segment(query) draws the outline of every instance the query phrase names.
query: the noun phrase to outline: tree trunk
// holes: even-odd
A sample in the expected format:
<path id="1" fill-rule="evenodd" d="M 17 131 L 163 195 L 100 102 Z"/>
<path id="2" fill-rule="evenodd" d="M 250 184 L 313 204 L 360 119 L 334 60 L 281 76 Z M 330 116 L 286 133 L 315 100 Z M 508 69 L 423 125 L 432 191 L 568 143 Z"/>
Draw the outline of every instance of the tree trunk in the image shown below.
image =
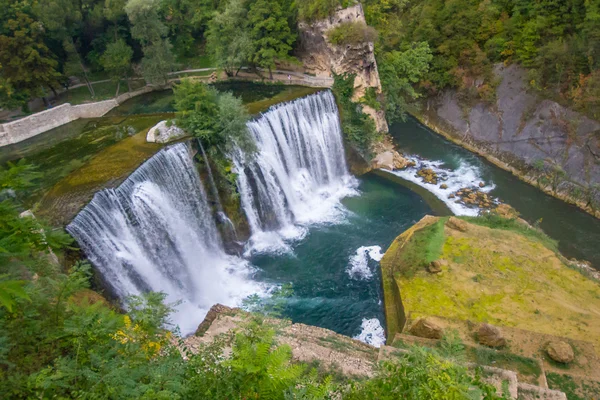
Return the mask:
<path id="1" fill-rule="evenodd" d="M 128 75 L 124 78 L 126 78 L 126 80 L 128 88 L 128 92 L 129 92 L 133 91 L 131 89 L 131 84 L 129 76 Z"/>
<path id="2" fill-rule="evenodd" d="M 45 107 L 48 107 L 49 105 L 48 101 L 45 96 L 42 96 L 43 104 L 44 102 Z"/>
<path id="3" fill-rule="evenodd" d="M 116 98 L 119 94 L 120 88 L 120 80 L 118 80 L 117 85 L 117 87 L 115 96 Z"/>
<path id="4" fill-rule="evenodd" d="M 269 67 L 269 76 L 270 80 L 273 80 L 273 75 L 271 67 Z"/>
<path id="5" fill-rule="evenodd" d="M 53 86 L 52 84 L 48 84 L 48 86 L 52 91 L 54 95 L 55 99 L 58 98 L 58 94 L 56 90 Z"/>
<path id="6" fill-rule="evenodd" d="M 241 64 L 235 73 L 236 78 L 237 77 L 239 73 L 243 66 Z"/>

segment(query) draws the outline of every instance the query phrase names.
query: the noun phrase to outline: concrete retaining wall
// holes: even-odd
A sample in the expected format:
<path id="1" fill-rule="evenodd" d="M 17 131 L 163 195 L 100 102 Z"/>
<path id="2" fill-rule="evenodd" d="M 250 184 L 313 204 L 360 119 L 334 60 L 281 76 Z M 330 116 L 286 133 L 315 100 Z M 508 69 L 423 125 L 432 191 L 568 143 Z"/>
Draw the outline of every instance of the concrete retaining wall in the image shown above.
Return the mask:
<path id="1" fill-rule="evenodd" d="M 111 110 L 130 98 L 153 91 L 157 87 L 146 86 L 136 91 L 125 93 L 113 99 L 97 102 L 78 105 L 74 106 L 68 103 L 10 122 L 4 124 L 0 124 L 0 147 L 20 142 L 52 129 L 81 118 L 95 118 L 102 117 Z"/>

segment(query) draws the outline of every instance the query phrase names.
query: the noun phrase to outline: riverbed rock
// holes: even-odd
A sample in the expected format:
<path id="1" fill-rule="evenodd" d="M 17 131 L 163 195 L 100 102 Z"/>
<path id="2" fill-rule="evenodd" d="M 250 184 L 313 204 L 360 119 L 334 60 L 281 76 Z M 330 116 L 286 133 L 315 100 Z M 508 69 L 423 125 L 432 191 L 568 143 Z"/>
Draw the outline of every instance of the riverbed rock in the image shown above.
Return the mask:
<path id="1" fill-rule="evenodd" d="M 506 346 L 506 340 L 502 334 L 501 329 L 489 324 L 485 323 L 480 325 L 477 334 L 477 339 L 479 343 L 486 346 L 495 348 L 502 347 Z"/>
<path id="2" fill-rule="evenodd" d="M 574 360 L 574 353 L 572 348 L 567 342 L 557 340 L 557 341 L 550 341 L 546 347 L 546 352 L 551 359 L 555 361 L 560 363 L 567 364 Z"/>
<path id="3" fill-rule="evenodd" d="M 468 226 L 466 222 L 455 217 L 450 217 L 448 221 L 446 222 L 446 226 L 452 229 L 457 230 L 461 232 L 465 232 L 468 230 Z"/>
<path id="4" fill-rule="evenodd" d="M 441 260 L 437 260 L 433 261 L 429 264 L 427 269 L 429 273 L 435 274 L 440 273 L 443 271 L 443 267 L 445 267 L 449 264 L 446 260 L 440 259 Z"/>
<path id="5" fill-rule="evenodd" d="M 413 325 L 410 330 L 410 333 L 415 336 L 432 339 L 441 339 L 443 335 L 443 328 L 438 324 L 430 318 L 421 318 L 415 323 Z"/>
<path id="6" fill-rule="evenodd" d="M 480 189 L 481 188 L 485 187 L 485 183 L 484 182 L 480 182 L 479 185 Z"/>
<path id="7" fill-rule="evenodd" d="M 177 127 L 174 123 L 163 120 L 150 129 L 147 134 L 146 141 L 153 143 L 167 143 L 185 136 L 185 132 L 181 128 Z"/>
<path id="8" fill-rule="evenodd" d="M 440 187 L 442 189 L 447 189 L 448 188 L 447 184 L 441 184 Z"/>
<path id="9" fill-rule="evenodd" d="M 438 182 L 438 178 L 437 173 L 430 168 L 421 168 L 417 173 L 418 176 L 422 178 L 425 183 L 428 183 L 436 185 Z"/>

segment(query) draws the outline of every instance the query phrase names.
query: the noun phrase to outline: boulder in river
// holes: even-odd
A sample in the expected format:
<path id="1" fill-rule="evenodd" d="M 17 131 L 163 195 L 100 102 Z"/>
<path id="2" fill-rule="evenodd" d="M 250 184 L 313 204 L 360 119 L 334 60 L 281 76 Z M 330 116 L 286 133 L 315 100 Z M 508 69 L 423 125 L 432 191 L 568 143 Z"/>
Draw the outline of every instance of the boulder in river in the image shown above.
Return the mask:
<path id="1" fill-rule="evenodd" d="M 167 143 L 185 136 L 185 132 L 174 124 L 165 120 L 161 121 L 153 127 L 149 129 L 146 139 L 147 142 L 158 143 Z"/>

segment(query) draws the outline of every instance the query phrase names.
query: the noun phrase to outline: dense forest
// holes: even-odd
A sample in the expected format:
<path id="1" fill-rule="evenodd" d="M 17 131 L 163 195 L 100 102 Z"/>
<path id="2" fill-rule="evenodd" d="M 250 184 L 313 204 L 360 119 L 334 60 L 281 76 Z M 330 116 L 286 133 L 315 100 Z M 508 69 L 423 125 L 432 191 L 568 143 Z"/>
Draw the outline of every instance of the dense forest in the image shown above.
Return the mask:
<path id="1" fill-rule="evenodd" d="M 350 5 L 352 0 L 231 0 L 227 2 L 208 0 L 77 0 L 3 0 L 0 9 L 0 105 L 5 108 L 25 106 L 28 100 L 70 85 L 73 75 L 83 82 L 89 82 L 92 77 L 109 77 L 119 82 L 133 75 L 141 75 L 150 83 L 164 83 L 167 73 L 179 68 L 215 66 L 232 75 L 242 67 L 272 70 L 279 61 L 293 61 L 297 43 L 297 27 L 299 20 L 310 21 L 330 16 L 337 8 Z M 538 1 L 472 0 L 417 0 L 363 0 L 368 24 L 376 28 L 377 33 L 348 26 L 330 39 L 338 43 L 350 40 L 375 40 L 390 121 L 403 114 L 405 102 L 422 95 L 432 95 L 445 88 L 457 88 L 465 101 L 494 99 L 496 82 L 492 72 L 494 63 L 518 63 L 528 70 L 531 88 L 549 97 L 595 116 L 600 108 L 600 2 L 596 0 L 542 0 Z"/>

